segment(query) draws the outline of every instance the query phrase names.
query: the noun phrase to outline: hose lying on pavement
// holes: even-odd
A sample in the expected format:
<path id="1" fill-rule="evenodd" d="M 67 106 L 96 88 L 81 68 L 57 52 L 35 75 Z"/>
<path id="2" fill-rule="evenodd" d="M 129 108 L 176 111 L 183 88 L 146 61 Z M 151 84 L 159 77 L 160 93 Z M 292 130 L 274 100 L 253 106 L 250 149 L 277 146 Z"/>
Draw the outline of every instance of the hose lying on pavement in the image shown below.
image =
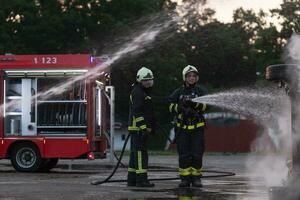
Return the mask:
<path id="1" fill-rule="evenodd" d="M 128 141 L 130 137 L 130 133 L 129 133 L 126 138 L 119 158 L 117 158 L 116 154 L 115 156 L 118 162 L 109 176 L 103 180 L 95 180 L 90 183 L 93 185 L 100 185 L 104 183 L 115 182 L 125 182 L 128 180 L 124 179 L 120 179 L 110 180 L 113 176 L 121 164 L 124 166 L 124 165 L 121 161 L 123 157 Z M 203 172 L 208 173 L 214 173 L 218 175 L 205 175 L 200 178 L 213 178 L 220 177 L 233 176 L 236 174 L 232 172 L 219 171 L 211 170 L 203 170 Z M 181 178 L 179 177 L 170 177 L 168 178 L 157 178 L 149 179 L 149 181 L 159 181 L 174 180 L 178 180 Z M 174 171 L 176 170 L 171 170 Z"/>
<path id="2" fill-rule="evenodd" d="M 96 180 L 91 182 L 92 185 L 97 185 L 102 184 L 109 181 L 111 178 L 115 173 L 119 167 L 120 164 L 126 147 L 131 134 L 129 133 L 126 138 L 121 152 L 119 159 L 117 159 L 118 161 L 115 167 L 112 172 L 106 179 L 102 180 Z M 111 153 L 113 153 L 112 151 Z"/>

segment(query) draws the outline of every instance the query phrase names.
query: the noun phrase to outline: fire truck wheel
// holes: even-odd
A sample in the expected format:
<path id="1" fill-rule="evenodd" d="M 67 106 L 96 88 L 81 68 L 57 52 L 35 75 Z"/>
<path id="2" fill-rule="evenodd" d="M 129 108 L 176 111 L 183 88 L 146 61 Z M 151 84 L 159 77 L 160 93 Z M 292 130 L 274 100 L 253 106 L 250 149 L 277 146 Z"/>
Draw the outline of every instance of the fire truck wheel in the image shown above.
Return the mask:
<path id="1" fill-rule="evenodd" d="M 52 158 L 48 159 L 43 159 L 41 164 L 38 170 L 40 172 L 47 172 L 49 171 L 57 165 L 59 159 L 57 158 Z"/>
<path id="2" fill-rule="evenodd" d="M 11 154 L 11 162 L 13 166 L 17 171 L 24 172 L 33 172 L 37 171 L 40 166 L 42 161 L 39 150 L 35 145 L 28 143 L 22 143 L 17 145 L 12 149 Z"/>

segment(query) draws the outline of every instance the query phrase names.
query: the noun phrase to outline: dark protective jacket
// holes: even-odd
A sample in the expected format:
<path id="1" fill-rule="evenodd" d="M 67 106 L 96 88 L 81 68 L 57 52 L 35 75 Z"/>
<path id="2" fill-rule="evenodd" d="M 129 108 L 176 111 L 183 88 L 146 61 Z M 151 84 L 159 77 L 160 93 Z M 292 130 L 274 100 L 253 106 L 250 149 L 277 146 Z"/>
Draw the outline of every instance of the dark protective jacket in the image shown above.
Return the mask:
<path id="1" fill-rule="evenodd" d="M 150 95 L 150 89 L 143 88 L 141 84 L 139 83 L 135 83 L 131 92 L 130 97 L 129 117 L 128 124 L 128 130 L 131 131 L 138 131 L 142 130 L 143 131 L 149 128 L 153 131 L 155 130 L 155 120 L 153 106 L 152 99 Z"/>
<path id="2" fill-rule="evenodd" d="M 197 180 L 202 174 L 202 160 L 205 147 L 204 142 L 204 128 L 205 122 L 203 114 L 207 108 L 206 104 L 197 103 L 190 101 L 194 98 L 202 96 L 208 93 L 205 88 L 201 86 L 197 85 L 187 87 L 184 85 L 174 91 L 169 97 L 169 111 L 176 116 L 175 137 L 179 158 L 179 174 L 182 180 Z"/>
<path id="3" fill-rule="evenodd" d="M 203 114 L 207 109 L 207 105 L 205 104 L 192 102 L 191 100 L 194 98 L 202 96 L 207 94 L 207 89 L 202 86 L 196 84 L 195 86 L 187 87 L 184 85 L 176 89 L 169 97 L 169 112 L 175 115 L 176 115 L 176 127 L 180 128 L 184 130 L 191 130 L 196 129 L 205 125 L 205 122 Z"/>

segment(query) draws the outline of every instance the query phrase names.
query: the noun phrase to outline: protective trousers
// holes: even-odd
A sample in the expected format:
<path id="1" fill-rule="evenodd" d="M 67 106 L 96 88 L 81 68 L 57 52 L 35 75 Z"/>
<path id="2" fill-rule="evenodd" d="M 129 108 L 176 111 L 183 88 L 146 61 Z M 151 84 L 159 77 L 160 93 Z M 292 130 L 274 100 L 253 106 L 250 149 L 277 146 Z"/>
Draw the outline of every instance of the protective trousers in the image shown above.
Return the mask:
<path id="1" fill-rule="evenodd" d="M 205 128 L 201 127 L 196 129 L 190 130 L 184 130 L 179 128 L 177 135 L 177 148 L 179 156 L 179 174 L 181 178 L 181 179 L 200 178 L 202 174 L 201 169 L 202 171 L 202 160 L 205 147 L 204 144 L 204 129 Z"/>
<path id="2" fill-rule="evenodd" d="M 147 133 L 143 133 L 140 131 L 130 131 L 131 135 L 131 147 L 128 172 L 127 181 L 128 185 L 136 185 L 134 184 L 139 183 L 146 182 L 148 179 L 147 175 L 148 163 L 148 158 L 147 143 L 148 137 Z"/>

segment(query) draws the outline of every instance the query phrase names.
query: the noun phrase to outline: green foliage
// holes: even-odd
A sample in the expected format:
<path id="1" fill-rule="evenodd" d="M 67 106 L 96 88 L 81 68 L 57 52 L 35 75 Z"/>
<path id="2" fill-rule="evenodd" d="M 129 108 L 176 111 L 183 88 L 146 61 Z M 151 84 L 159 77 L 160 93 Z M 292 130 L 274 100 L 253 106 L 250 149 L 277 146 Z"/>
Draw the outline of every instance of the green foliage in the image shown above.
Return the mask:
<path id="1" fill-rule="evenodd" d="M 299 33 L 300 31 L 300 1 L 298 0 L 283 0 L 283 3 L 281 4 L 281 8 L 272 10 L 272 14 L 280 19 L 281 19 L 281 23 L 282 28 L 280 32 L 281 39 L 288 39 L 291 35 L 293 33 Z"/>
<path id="2" fill-rule="evenodd" d="M 185 33 L 185 37 L 187 41 L 185 44 L 186 56 L 190 63 L 200 68 L 201 75 L 201 80 L 205 83 L 213 82 L 214 87 L 231 87 L 239 85 L 246 82 L 247 83 L 255 81 L 255 69 L 249 67 L 247 56 L 248 56 L 250 47 L 244 37 L 241 35 L 239 30 L 231 26 L 217 22 L 213 22 L 205 25 L 195 31 Z"/>
<path id="3" fill-rule="evenodd" d="M 109 35 L 113 34 L 115 30 L 121 29 L 127 26 L 144 15 L 162 10 L 164 5 L 169 0 L 154 0 L 150 1 L 144 0 L 114 0 L 106 1 L 90 0 L 86 1 L 82 0 L 1 0 L 0 16 L 0 29 L 0 41 L 6 41 L 0 44 L 0 53 L 4 53 L 9 52 L 17 54 L 24 53 L 79 53 L 91 51 L 91 48 L 96 48 L 93 44 L 96 40 L 98 45 Z"/>

